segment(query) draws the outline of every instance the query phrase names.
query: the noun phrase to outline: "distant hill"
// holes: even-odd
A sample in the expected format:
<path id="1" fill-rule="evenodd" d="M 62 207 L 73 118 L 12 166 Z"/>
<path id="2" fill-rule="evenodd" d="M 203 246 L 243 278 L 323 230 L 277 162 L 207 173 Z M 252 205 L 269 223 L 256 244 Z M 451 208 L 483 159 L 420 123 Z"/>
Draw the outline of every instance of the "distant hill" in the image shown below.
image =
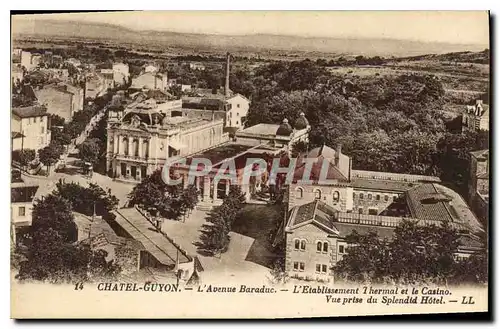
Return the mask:
<path id="1" fill-rule="evenodd" d="M 455 44 L 388 39 L 354 39 L 306 37 L 261 34 L 238 36 L 150 31 L 135 31 L 122 27 L 108 24 L 72 22 L 68 21 L 44 20 L 22 21 L 17 19 L 12 28 L 14 38 L 23 37 L 87 39 L 117 43 L 135 44 L 139 46 L 160 47 L 173 47 L 205 50 L 250 51 L 256 52 L 277 51 L 317 52 L 335 54 L 352 54 L 370 56 L 394 56 L 398 57 L 428 54 L 440 54 L 463 51 L 480 51 L 487 47 L 483 45 L 475 45 Z"/>
<path id="2" fill-rule="evenodd" d="M 467 63 L 490 64 L 490 58 L 489 49 L 485 49 L 485 50 L 478 52 L 464 51 L 460 52 L 456 52 L 441 54 L 429 54 L 417 56 L 400 58 L 397 60 L 410 60 L 414 61 L 425 60 L 431 60 L 451 62 Z"/>

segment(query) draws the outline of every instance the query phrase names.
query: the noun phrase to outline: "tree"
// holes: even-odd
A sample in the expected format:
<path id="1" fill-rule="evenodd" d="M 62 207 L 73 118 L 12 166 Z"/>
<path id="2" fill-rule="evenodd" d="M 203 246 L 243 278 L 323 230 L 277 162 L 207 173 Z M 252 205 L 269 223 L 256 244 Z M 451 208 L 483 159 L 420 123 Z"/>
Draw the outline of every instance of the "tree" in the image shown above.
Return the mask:
<path id="1" fill-rule="evenodd" d="M 203 225 L 200 240 L 199 249 L 211 254 L 212 255 L 223 253 L 228 249 L 230 239 L 229 234 L 232 225 L 238 213 L 244 205 L 245 198 L 239 186 L 231 186 L 229 194 L 224 199 L 222 204 L 211 211 L 207 219 L 207 223 Z"/>
<path id="2" fill-rule="evenodd" d="M 347 254 L 343 256 L 342 260 L 337 263 L 335 267 L 335 272 L 338 277 L 346 281 L 367 282 L 372 282 L 383 281 L 387 273 L 387 256 L 389 253 L 387 240 L 380 239 L 377 233 L 371 232 L 364 234 L 360 234 L 354 230 L 350 235 L 346 236 L 346 241 L 350 246 Z"/>
<path id="3" fill-rule="evenodd" d="M 73 242 L 77 240 L 77 236 L 78 234 L 77 229 L 72 212 L 71 203 L 64 198 L 58 195 L 53 195 L 51 194 L 37 201 L 33 207 L 32 220 L 32 225 L 31 229 L 33 235 L 39 232 L 48 230 L 50 228 L 54 229 L 57 234 L 62 240 L 64 242 Z"/>
<path id="4" fill-rule="evenodd" d="M 61 145 L 53 143 L 50 144 L 44 148 L 39 150 L 38 152 L 39 158 L 42 163 L 47 166 L 47 170 L 50 171 L 50 167 L 56 163 L 60 158 L 63 152 Z"/>
<path id="5" fill-rule="evenodd" d="M 91 164 L 96 165 L 98 163 L 100 156 L 100 140 L 96 138 L 91 138 L 93 139 L 86 139 L 82 144 L 78 145 L 79 155 L 80 159 L 81 159 L 86 162 L 93 163 Z"/>
<path id="6" fill-rule="evenodd" d="M 65 122 L 64 118 L 63 118 L 56 114 L 50 114 L 49 118 L 50 118 L 51 127 L 53 128 L 56 127 L 60 127 L 64 126 Z"/>
<path id="7" fill-rule="evenodd" d="M 163 217 L 178 220 L 182 218 L 187 211 L 194 209 L 197 202 L 198 193 L 197 188 L 191 185 L 184 189 L 182 184 L 172 185 L 168 185 L 164 183 L 161 170 L 157 170 L 144 178 L 140 183 L 135 186 L 130 194 L 130 204 L 133 205 L 137 204 L 149 209 L 149 208 L 157 210 L 159 215 Z"/>
<path id="8" fill-rule="evenodd" d="M 20 150 L 16 150 L 12 152 L 12 159 L 15 161 L 19 162 L 19 163 L 23 168 L 26 166 L 35 159 L 36 155 L 36 154 L 35 150 L 31 149 L 24 149 Z"/>
<path id="9" fill-rule="evenodd" d="M 53 195 L 63 198 L 68 201 L 73 210 L 86 215 L 90 216 L 94 214 L 94 205 L 96 215 L 104 216 L 108 216 L 110 212 L 118 206 L 118 200 L 113 194 L 112 196 L 110 189 L 108 192 L 104 191 L 101 187 L 91 182 L 87 188 L 76 183 L 66 183 L 61 180 L 56 184 L 56 188 Z"/>
<path id="10" fill-rule="evenodd" d="M 18 280 L 34 280 L 52 283 L 70 283 L 92 281 L 98 281 L 113 278 L 120 272 L 120 267 L 113 263 L 112 261 L 108 262 L 105 259 L 107 252 L 100 250 L 91 250 L 89 243 L 76 243 L 76 244 L 65 242 L 54 228 L 50 227 L 48 229 L 34 232 L 32 244 L 28 248 L 26 260 L 21 262 L 19 272 L 17 276 Z"/>
<path id="11" fill-rule="evenodd" d="M 487 260 L 479 254 L 466 261 L 457 261 L 454 256 L 458 249 L 460 236 L 456 230 L 452 228 L 445 222 L 440 226 L 423 226 L 414 221 L 404 220 L 395 230 L 391 241 L 384 239 L 380 239 L 376 233 L 360 234 L 354 232 L 345 238 L 349 245 L 346 255 L 336 265 L 334 269 L 337 276 L 343 280 L 377 283 L 384 283 L 388 282 L 402 284 L 428 283 L 445 284 L 451 281 L 462 281 L 467 278 L 476 282 L 486 278 L 483 265 Z M 468 271 L 474 274 L 467 274 Z"/>

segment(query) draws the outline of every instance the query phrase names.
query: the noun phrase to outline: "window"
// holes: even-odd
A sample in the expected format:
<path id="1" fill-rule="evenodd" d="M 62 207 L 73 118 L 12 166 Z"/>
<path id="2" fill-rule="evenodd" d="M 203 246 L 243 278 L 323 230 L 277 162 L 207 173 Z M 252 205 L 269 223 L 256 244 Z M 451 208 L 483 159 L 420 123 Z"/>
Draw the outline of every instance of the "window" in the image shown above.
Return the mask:
<path id="1" fill-rule="evenodd" d="M 236 121 L 236 125 L 239 125 L 239 121 Z"/>
<path id="2" fill-rule="evenodd" d="M 240 104 L 238 102 L 237 107 L 238 108 L 240 108 Z"/>
<path id="3" fill-rule="evenodd" d="M 363 214 L 363 208 L 362 207 L 358 209 L 359 214 Z"/>
<path id="4" fill-rule="evenodd" d="M 297 191 L 297 196 L 296 194 L 297 199 L 299 199 L 303 198 L 303 189 L 299 187 L 295 190 Z"/>
<path id="5" fill-rule="evenodd" d="M 322 244 L 324 243 L 320 242 L 317 242 L 317 252 L 321 252 L 322 250 Z"/>
<path id="6" fill-rule="evenodd" d="M 317 251 L 318 253 L 322 252 L 323 253 L 327 253 L 328 251 L 328 242 L 318 241 L 317 244 Z"/>
<path id="7" fill-rule="evenodd" d="M 229 112 L 229 116 L 231 119 L 232 115 L 232 112 Z"/>
<path id="8" fill-rule="evenodd" d="M 328 242 L 324 242 L 323 245 L 323 253 L 327 253 L 328 251 Z"/>
<path id="9" fill-rule="evenodd" d="M 336 190 L 333 194 L 333 200 L 334 202 L 338 202 L 340 197 L 338 190 L 337 192 Z"/>
<path id="10" fill-rule="evenodd" d="M 368 214 L 371 215 L 376 215 L 378 214 L 378 210 L 373 208 L 369 209 L 368 210 Z"/>
<path id="11" fill-rule="evenodd" d="M 306 248 L 306 241 L 304 240 L 302 240 L 300 245 L 300 249 L 304 251 Z"/>
<path id="12" fill-rule="evenodd" d="M 22 207 L 19 207 L 18 214 L 18 216 L 23 216 L 24 218 L 25 214 L 25 210 L 26 210 L 24 206 L 20 206 Z"/>
<path id="13" fill-rule="evenodd" d="M 294 262 L 293 267 L 294 271 L 298 271 L 299 267 L 299 262 Z"/>
<path id="14" fill-rule="evenodd" d="M 386 202 L 390 199 L 389 198 L 386 194 L 384 197 L 385 202 Z"/>
<path id="15" fill-rule="evenodd" d="M 302 239 L 303 240 L 297 239 L 295 239 L 294 242 L 294 249 L 296 250 L 300 250 L 304 251 L 306 248 L 306 240 Z"/>
<path id="16" fill-rule="evenodd" d="M 236 116 L 239 117 L 239 112 L 236 112 Z"/>
<path id="17" fill-rule="evenodd" d="M 380 201 L 380 196 L 378 193 L 376 196 L 376 200 L 379 201 Z"/>
<path id="18" fill-rule="evenodd" d="M 301 262 L 299 264 L 299 269 L 300 271 L 304 271 L 305 269 L 305 263 Z"/>
<path id="19" fill-rule="evenodd" d="M 300 248 L 300 241 L 299 239 L 295 239 L 295 250 L 299 250 Z"/>
<path id="20" fill-rule="evenodd" d="M 362 199 L 364 198 L 364 194 L 362 193 L 360 193 L 359 198 Z"/>
<path id="21" fill-rule="evenodd" d="M 34 117 L 33 120 L 35 124 L 37 121 L 37 117 Z"/>
<path id="22" fill-rule="evenodd" d="M 345 252 L 345 250 L 344 245 L 339 245 L 339 254 L 344 254 Z"/>
<path id="23" fill-rule="evenodd" d="M 316 273 L 327 273 L 327 265 L 325 264 L 316 264 Z"/>
<path id="24" fill-rule="evenodd" d="M 314 193 L 315 193 L 315 199 L 320 200 L 321 198 L 321 191 L 317 189 Z"/>
<path id="25" fill-rule="evenodd" d="M 370 194 L 368 194 L 368 200 L 371 200 L 372 199 L 372 195 Z"/>
<path id="26" fill-rule="evenodd" d="M 356 194 L 354 191 L 352 195 L 353 199 L 356 198 Z"/>

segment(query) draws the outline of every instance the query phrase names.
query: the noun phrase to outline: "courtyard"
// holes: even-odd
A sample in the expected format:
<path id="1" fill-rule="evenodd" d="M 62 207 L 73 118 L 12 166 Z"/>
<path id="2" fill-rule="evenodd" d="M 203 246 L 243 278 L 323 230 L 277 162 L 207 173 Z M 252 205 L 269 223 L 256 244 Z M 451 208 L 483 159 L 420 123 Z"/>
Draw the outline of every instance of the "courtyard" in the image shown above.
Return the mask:
<path id="1" fill-rule="evenodd" d="M 184 221 L 176 221 L 168 220 L 163 223 L 162 230 L 192 256 L 197 256 L 204 270 L 201 276 L 208 281 L 215 282 L 222 280 L 236 281 L 247 278 L 251 275 L 251 279 L 265 280 L 268 275 L 276 256 L 273 252 L 268 240 L 270 230 L 275 227 L 279 214 L 279 210 L 277 206 L 246 204 L 238 215 L 233 225 L 233 230 L 229 233 L 230 241 L 228 250 L 219 256 L 207 256 L 199 252 L 197 246 L 201 232 L 202 225 L 206 223 L 207 211 L 195 209 Z"/>

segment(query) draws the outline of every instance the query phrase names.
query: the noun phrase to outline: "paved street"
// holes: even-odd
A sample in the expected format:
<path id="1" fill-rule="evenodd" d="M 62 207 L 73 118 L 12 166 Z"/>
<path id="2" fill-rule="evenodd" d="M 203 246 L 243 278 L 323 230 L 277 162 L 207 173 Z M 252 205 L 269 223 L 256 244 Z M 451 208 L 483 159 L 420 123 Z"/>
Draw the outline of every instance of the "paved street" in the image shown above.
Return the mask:
<path id="1" fill-rule="evenodd" d="M 172 238 L 178 243 L 190 254 L 198 257 L 205 271 L 202 273 L 203 279 L 209 282 L 217 282 L 222 280 L 224 282 L 241 279 L 247 277 L 251 272 L 252 279 L 259 278 L 265 279 L 269 274 L 269 268 L 247 260 L 251 248 L 255 241 L 253 238 L 240 234 L 234 232 L 230 232 L 231 239 L 228 251 L 220 256 L 211 257 L 202 255 L 198 253 L 196 244 L 199 240 L 201 226 L 206 222 L 207 211 L 194 210 L 192 214 L 187 218 L 185 222 L 180 221 L 166 220 L 163 224 L 162 229 L 168 236 Z"/>

